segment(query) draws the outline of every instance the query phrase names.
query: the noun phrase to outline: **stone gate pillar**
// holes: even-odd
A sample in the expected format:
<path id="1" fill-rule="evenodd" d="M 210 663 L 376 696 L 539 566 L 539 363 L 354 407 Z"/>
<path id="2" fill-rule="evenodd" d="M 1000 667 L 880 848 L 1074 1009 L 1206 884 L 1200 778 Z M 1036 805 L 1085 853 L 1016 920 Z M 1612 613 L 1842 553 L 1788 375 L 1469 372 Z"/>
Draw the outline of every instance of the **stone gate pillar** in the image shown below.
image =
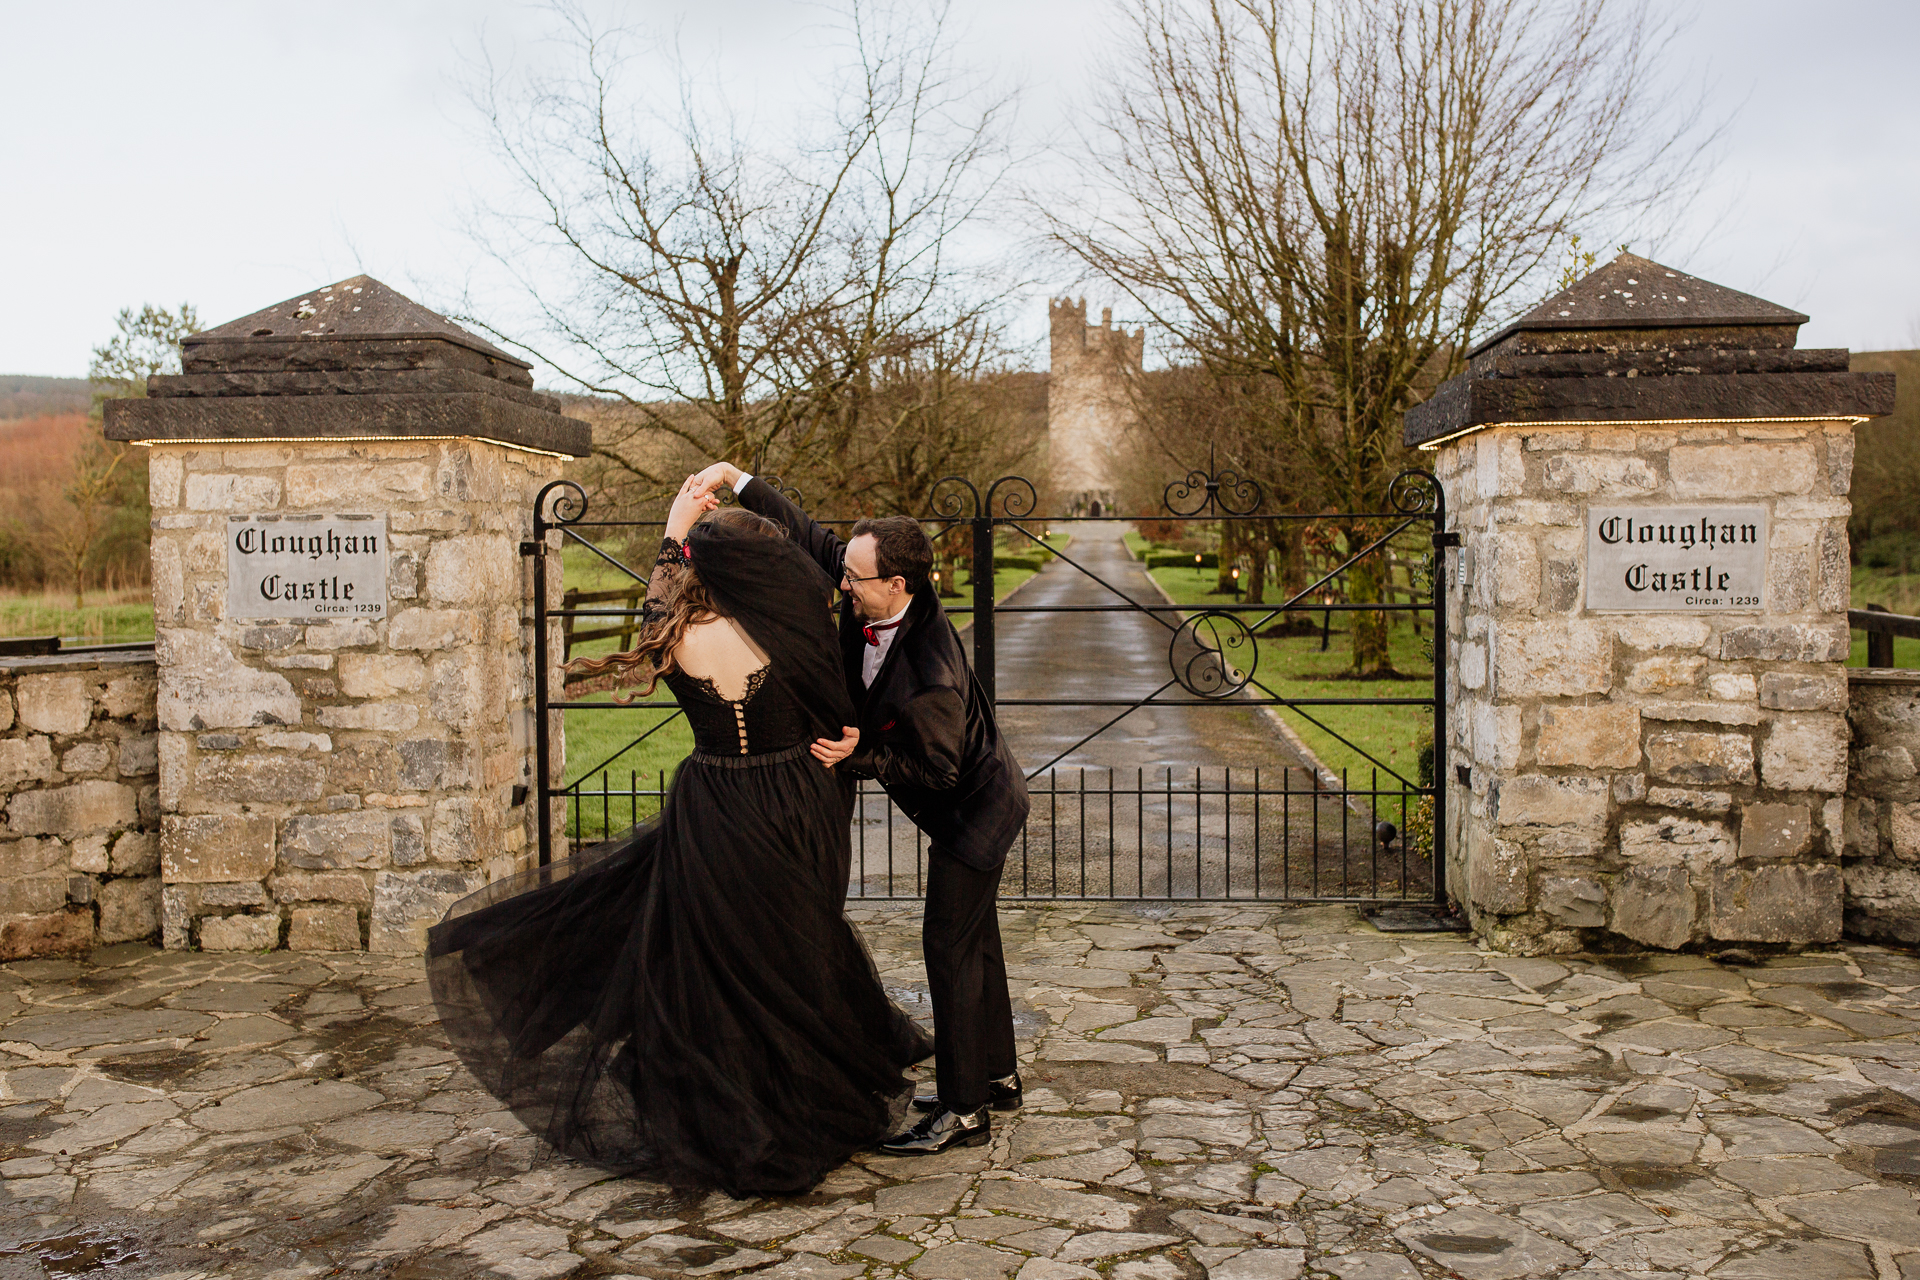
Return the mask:
<path id="1" fill-rule="evenodd" d="M 536 490 L 588 448 L 589 430 L 532 389 L 529 366 L 368 277 L 360 275 L 187 338 L 182 375 L 151 378 L 148 398 L 109 403 L 105 434 L 150 447 L 153 591 L 156 617 L 164 945 L 171 948 L 413 951 L 452 898 L 527 864 L 531 651 L 521 554 Z"/>
<path id="2" fill-rule="evenodd" d="M 1534 953 L 1584 949 L 1606 931 L 1664 949 L 1705 942 L 1803 943 L 1836 939 L 1841 931 L 1842 798 L 1847 770 L 1848 495 L 1855 423 L 1892 410 L 1892 375 L 1848 372 L 1848 351 L 1794 349 L 1802 315 L 1624 253 L 1472 350 L 1468 370 L 1406 416 L 1406 441 L 1432 451 L 1463 543 L 1453 562 L 1450 735 L 1450 880 L 1479 932 L 1503 947 Z"/>

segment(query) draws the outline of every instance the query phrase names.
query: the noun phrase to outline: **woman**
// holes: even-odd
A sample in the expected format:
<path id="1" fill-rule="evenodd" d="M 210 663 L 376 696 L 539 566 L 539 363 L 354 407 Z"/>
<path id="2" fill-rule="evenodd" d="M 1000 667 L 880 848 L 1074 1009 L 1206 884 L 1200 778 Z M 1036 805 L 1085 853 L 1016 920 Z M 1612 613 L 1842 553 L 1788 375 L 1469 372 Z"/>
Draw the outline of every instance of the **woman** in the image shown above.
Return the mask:
<path id="1" fill-rule="evenodd" d="M 850 867 L 851 791 L 830 767 L 853 748 L 841 729 L 852 721 L 822 573 L 768 520 L 736 509 L 694 526 L 716 502 L 689 483 L 675 501 L 647 599 L 645 632 L 633 652 L 571 664 L 590 673 L 639 671 L 667 683 L 690 720 L 697 749 L 681 764 L 658 816 L 619 839 L 492 886 L 456 904 L 429 936 L 428 973 L 443 1025 L 466 1066 L 530 1128 L 569 1156 L 684 1188 L 720 1188 L 733 1195 L 804 1192 L 852 1152 L 886 1137 L 893 1105 L 910 1086 L 902 1071 L 932 1053 L 930 1039 L 886 997 L 868 953 L 842 912 Z"/>

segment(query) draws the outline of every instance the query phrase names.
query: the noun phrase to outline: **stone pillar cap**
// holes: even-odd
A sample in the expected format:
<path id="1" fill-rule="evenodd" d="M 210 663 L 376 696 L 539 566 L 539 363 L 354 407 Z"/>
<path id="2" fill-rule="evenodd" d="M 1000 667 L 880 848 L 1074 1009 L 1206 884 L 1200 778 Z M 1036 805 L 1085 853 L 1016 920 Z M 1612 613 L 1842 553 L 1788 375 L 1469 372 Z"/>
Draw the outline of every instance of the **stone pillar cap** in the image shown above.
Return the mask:
<path id="1" fill-rule="evenodd" d="M 110 401 L 105 407 L 105 436 L 139 443 L 308 439 L 471 438 L 557 455 L 586 456 L 592 440 L 588 424 L 563 416 L 559 398 L 532 391 L 531 366 L 372 278 L 363 274 L 300 295 L 184 339 L 182 374 L 150 377 L 147 398 Z"/>
<path id="2" fill-rule="evenodd" d="M 1624 252 L 1471 349 L 1467 372 L 1442 384 L 1428 400 L 1406 411 L 1403 442 L 1423 449 L 1488 426 L 1516 423 L 1654 424 L 1681 421 L 1860 420 L 1893 412 L 1894 375 L 1851 371 L 1846 349 L 1796 350 L 1797 328 L 1808 316 Z"/>
<path id="3" fill-rule="evenodd" d="M 364 273 L 306 293 L 183 339 L 185 371 L 193 372 L 196 365 L 225 365 L 250 346 L 271 349 L 280 344 L 300 343 L 315 344 L 434 340 L 454 344 L 525 372 L 532 368 L 530 362 L 511 355 Z"/>
<path id="4" fill-rule="evenodd" d="M 1469 357 L 1479 356 L 1518 334 L 1554 331 L 1613 331 L 1639 329 L 1787 328 L 1785 346 L 1792 347 L 1796 328 L 1810 317 L 1748 294 L 1708 282 L 1629 253 L 1622 253 L 1470 349 Z"/>

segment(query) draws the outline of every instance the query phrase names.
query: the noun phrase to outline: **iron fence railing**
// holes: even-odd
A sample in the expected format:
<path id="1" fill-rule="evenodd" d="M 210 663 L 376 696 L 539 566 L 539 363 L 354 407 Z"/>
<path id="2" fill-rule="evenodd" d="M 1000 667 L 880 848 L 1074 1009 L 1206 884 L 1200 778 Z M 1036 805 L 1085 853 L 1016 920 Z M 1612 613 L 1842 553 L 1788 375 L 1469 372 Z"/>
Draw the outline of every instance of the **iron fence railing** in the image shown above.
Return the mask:
<path id="1" fill-rule="evenodd" d="M 1428 792 L 1371 774 L 1363 787 L 1342 774 L 1334 787 L 1306 767 L 1168 769 L 1055 769 L 1029 781 L 1033 812 L 1005 867 L 1001 896 L 1022 899 L 1076 898 L 1218 901 L 1280 899 L 1369 902 L 1432 901 L 1431 819 L 1421 820 Z M 849 896 L 864 899 L 912 899 L 923 895 L 927 855 L 925 838 L 876 784 L 862 780 L 854 802 Z M 637 825 L 657 812 L 672 782 L 664 769 L 645 777 L 629 769 L 623 786 L 605 769 L 570 790 L 569 836 L 576 841 Z"/>

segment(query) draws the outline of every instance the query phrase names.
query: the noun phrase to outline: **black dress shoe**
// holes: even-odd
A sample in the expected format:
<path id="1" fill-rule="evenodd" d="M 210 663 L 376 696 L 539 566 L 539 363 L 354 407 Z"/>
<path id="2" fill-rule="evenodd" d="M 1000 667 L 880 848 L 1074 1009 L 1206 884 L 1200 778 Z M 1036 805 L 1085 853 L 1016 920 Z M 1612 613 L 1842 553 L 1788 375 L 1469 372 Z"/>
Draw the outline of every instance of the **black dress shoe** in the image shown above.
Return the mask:
<path id="1" fill-rule="evenodd" d="M 953 1112 L 944 1107 L 937 1107 L 905 1131 L 881 1144 L 879 1151 L 898 1156 L 932 1155 L 956 1146 L 974 1147 L 986 1144 L 991 1138 L 991 1121 L 989 1108 L 984 1106 L 973 1112 L 963 1114 Z"/>
<path id="2" fill-rule="evenodd" d="M 993 1111 L 1006 1112 L 1020 1109 L 1023 1101 L 1023 1087 L 1017 1071 L 1011 1074 L 987 1081 L 988 1105 Z M 923 1112 L 933 1111 L 941 1105 L 939 1095 L 933 1093 L 914 1096 L 911 1105 L 914 1109 Z"/>

